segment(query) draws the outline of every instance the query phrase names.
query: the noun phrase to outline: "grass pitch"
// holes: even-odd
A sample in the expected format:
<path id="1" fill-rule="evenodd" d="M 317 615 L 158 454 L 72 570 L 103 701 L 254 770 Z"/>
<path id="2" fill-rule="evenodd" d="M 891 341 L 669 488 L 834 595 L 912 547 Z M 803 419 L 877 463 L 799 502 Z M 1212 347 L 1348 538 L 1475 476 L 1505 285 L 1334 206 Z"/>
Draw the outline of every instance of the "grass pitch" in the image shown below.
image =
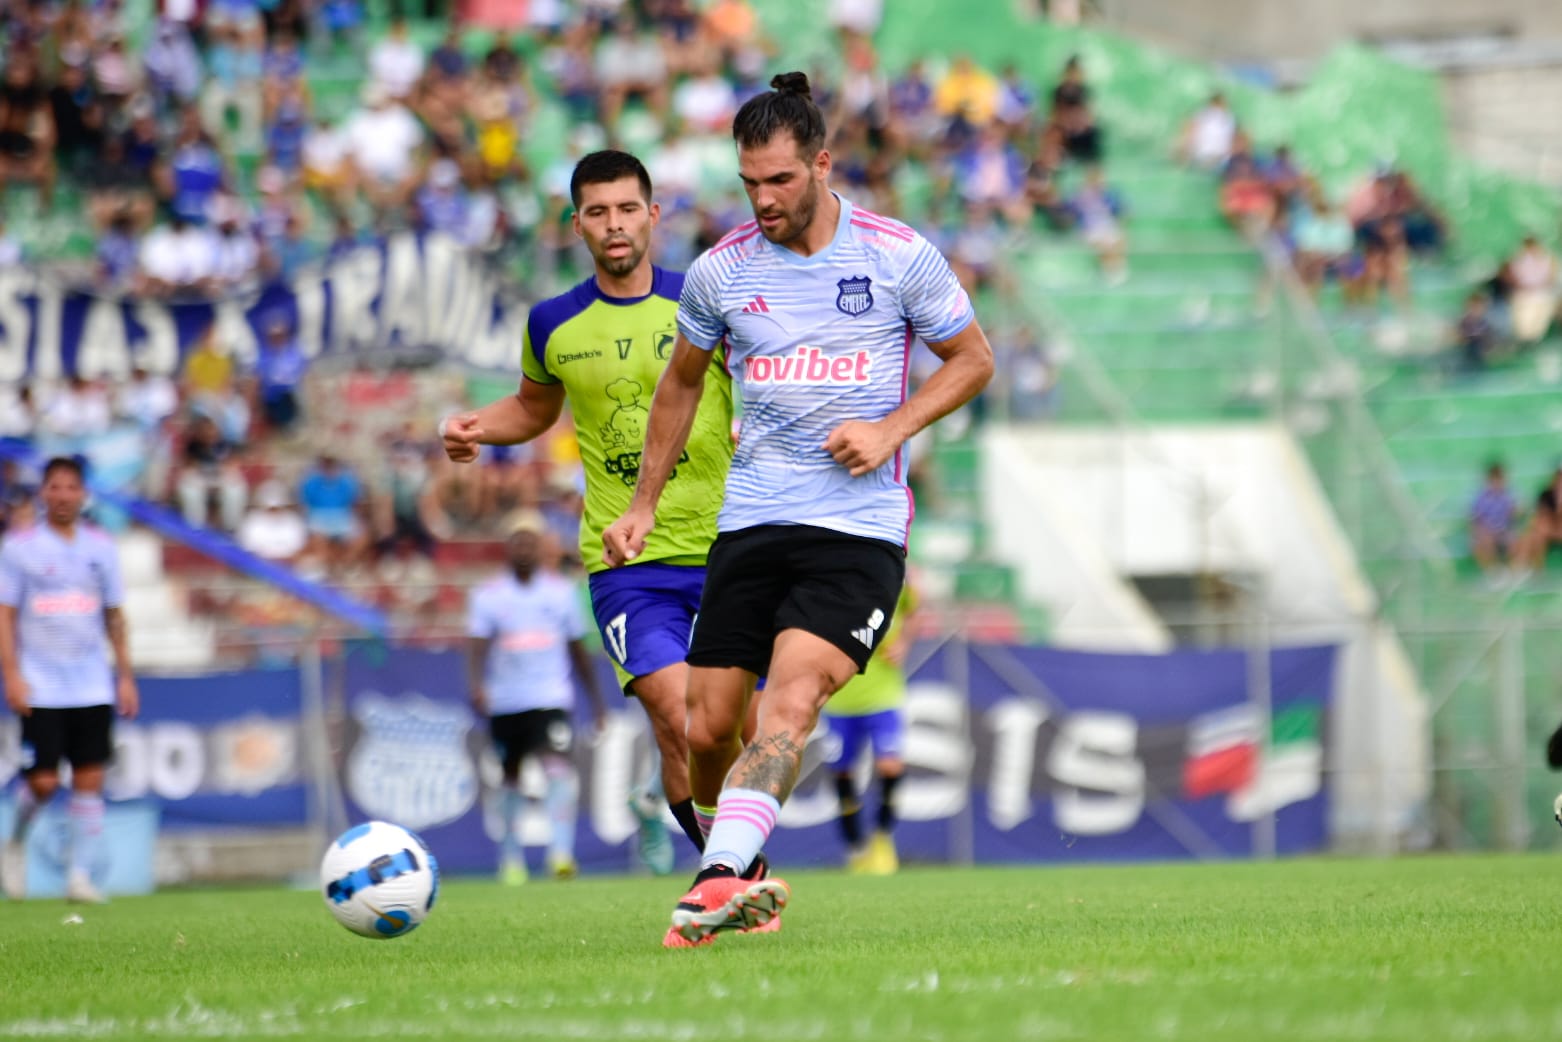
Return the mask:
<path id="1" fill-rule="evenodd" d="M 255 889 L 176 892 L 82 910 L 51 901 L 0 907 L 0 1038 L 307 1038 L 762 1040 L 1254 1039 L 1510 1039 L 1562 1037 L 1562 860 L 1540 856 L 1049 869 L 912 870 L 886 880 L 817 872 L 790 875 L 794 896 L 779 936 L 723 936 L 710 948 L 664 952 L 658 941 L 686 879 L 590 879 L 505 890 L 485 882 L 450 882 L 428 922 L 408 937 L 380 943 L 342 931 L 313 892 Z"/>

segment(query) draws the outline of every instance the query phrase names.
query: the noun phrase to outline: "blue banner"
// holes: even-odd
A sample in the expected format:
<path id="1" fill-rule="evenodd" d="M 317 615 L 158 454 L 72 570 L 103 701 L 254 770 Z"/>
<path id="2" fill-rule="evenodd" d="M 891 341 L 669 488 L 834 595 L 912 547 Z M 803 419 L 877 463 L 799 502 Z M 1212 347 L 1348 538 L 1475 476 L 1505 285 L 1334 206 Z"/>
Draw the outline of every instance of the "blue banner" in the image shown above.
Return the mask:
<path id="1" fill-rule="evenodd" d="M 141 712 L 135 721 L 118 720 L 115 726 L 115 759 L 106 784 L 106 794 L 113 800 L 154 800 L 161 804 L 163 827 L 173 829 L 219 826 L 298 826 L 309 821 L 308 782 L 302 735 L 300 675 L 296 667 L 182 678 L 144 678 L 139 681 Z"/>
<path id="2" fill-rule="evenodd" d="M 403 234 L 351 251 L 292 279 L 221 300 L 166 301 L 105 297 L 60 284 L 52 273 L 16 268 L 0 270 L 0 382 L 81 374 L 90 378 L 126 376 L 134 366 L 167 376 L 177 373 L 186 354 L 215 326 L 220 344 L 241 364 L 253 364 L 267 322 L 280 315 L 295 329 L 306 358 L 399 349 L 432 352 L 473 367 L 513 370 L 518 364 L 526 311 L 503 291 L 503 283 L 484 259 L 445 237 Z"/>
<path id="3" fill-rule="evenodd" d="M 1249 698 L 1250 658 L 1243 650 L 1181 651 L 1163 655 L 1115 655 L 953 642 L 918 652 L 906 698 L 908 774 L 898 790 L 898 842 L 904 860 L 1004 862 L 1247 857 L 1259 851 L 1258 838 L 1273 822 L 1274 850 L 1281 855 L 1319 850 L 1327 845 L 1326 735 L 1335 686 L 1335 647 L 1275 650 L 1268 657 L 1268 703 Z M 383 817 L 420 831 L 451 871 L 492 871 L 497 855 L 499 770 L 483 722 L 467 706 L 463 658 L 456 652 L 381 651 L 358 652 L 347 661 L 350 718 L 340 768 L 353 821 Z M 635 821 L 625 802 L 628 791 L 647 777 L 651 746 L 644 714 L 631 699 L 618 706 L 603 733 L 584 741 L 590 726 L 583 699 L 578 699 L 576 759 L 582 784 L 576 857 L 587 870 L 631 870 Z M 833 774 L 826 768 L 834 738 L 821 726 L 806 749 L 803 772 L 766 849 L 780 865 L 835 865 L 844 860 Z M 536 870 L 549 834 L 540 806 L 533 805 L 521 825 Z M 541 796 L 541 774 L 523 774 L 523 790 Z M 692 849 L 678 838 L 681 865 L 693 865 Z M 876 807 L 877 788 L 868 787 L 865 803 Z M 603 690 L 615 688 L 603 661 Z"/>

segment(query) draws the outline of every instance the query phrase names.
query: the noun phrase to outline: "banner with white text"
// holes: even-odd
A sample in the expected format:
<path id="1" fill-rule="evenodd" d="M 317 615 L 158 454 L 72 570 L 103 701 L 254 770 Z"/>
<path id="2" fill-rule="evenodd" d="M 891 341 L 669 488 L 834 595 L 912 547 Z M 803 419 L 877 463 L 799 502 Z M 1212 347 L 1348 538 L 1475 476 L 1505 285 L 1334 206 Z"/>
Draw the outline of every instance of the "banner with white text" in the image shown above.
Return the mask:
<path id="1" fill-rule="evenodd" d="M 446 237 L 405 233 L 354 250 L 292 279 L 216 301 L 173 301 L 103 296 L 63 285 L 53 274 L 20 268 L 0 269 L 0 382 L 59 379 L 76 373 L 90 378 L 126 376 L 135 366 L 163 376 L 177 373 L 185 357 L 215 325 L 218 340 L 240 364 L 254 363 L 266 324 L 279 315 L 293 326 L 306 359 L 343 357 L 396 350 L 432 354 L 479 369 L 511 369 L 517 366 L 527 308 L 503 291 L 502 280 L 481 257 Z"/>

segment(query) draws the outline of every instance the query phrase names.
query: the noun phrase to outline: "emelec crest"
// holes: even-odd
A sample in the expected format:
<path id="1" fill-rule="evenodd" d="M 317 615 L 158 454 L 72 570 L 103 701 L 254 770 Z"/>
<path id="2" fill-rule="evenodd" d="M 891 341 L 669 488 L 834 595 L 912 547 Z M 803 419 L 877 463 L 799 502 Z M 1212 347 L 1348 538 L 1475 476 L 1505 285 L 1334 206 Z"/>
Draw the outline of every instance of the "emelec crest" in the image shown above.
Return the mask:
<path id="1" fill-rule="evenodd" d="M 871 278 L 864 276 L 840 279 L 837 284 L 839 291 L 836 306 L 841 312 L 854 317 L 866 312 L 872 307 L 874 302 L 871 292 Z"/>

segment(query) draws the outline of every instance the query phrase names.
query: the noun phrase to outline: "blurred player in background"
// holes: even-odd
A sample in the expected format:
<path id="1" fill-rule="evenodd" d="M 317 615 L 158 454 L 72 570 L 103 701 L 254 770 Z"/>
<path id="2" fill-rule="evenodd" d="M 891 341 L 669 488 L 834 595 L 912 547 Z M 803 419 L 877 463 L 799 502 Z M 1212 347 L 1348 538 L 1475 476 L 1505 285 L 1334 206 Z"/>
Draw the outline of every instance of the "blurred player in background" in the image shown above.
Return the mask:
<path id="1" fill-rule="evenodd" d="M 510 445 L 534 439 L 555 424 L 568 397 L 587 479 L 580 555 L 587 568 L 595 620 L 626 692 L 638 697 L 646 710 L 660 756 L 660 789 L 676 820 L 698 851 L 704 845 L 691 798 L 685 733 L 686 655 L 731 455 L 731 380 L 723 364 L 712 366 L 703 378 L 705 392 L 673 468 L 660 516 L 663 524 L 629 572 L 611 572 L 602 558 L 601 530 L 628 507 L 641 462 L 648 405 L 673 348 L 683 275 L 653 266 L 648 251 L 660 215 L 646 168 L 633 155 L 609 149 L 582 157 L 572 175 L 573 226 L 592 254 L 596 274 L 564 294 L 538 304 L 529 313 L 522 361 L 523 377 L 517 393 L 473 412 L 447 418 L 441 426 L 447 455 L 459 463 L 475 458 L 479 444 Z M 641 792 L 630 799 L 642 823 L 640 855 L 654 870 L 671 871 L 673 854 L 653 795 Z"/>
<path id="2" fill-rule="evenodd" d="M 140 705 L 130 661 L 126 625 L 121 608 L 123 590 L 114 542 L 105 532 L 79 521 L 86 495 L 83 467 L 74 459 L 60 457 L 46 463 L 41 491 L 44 523 L 8 536 L 0 550 L 0 674 L 9 708 L 21 718 L 21 763 L 24 782 L 17 790 L 15 825 L 0 859 L 0 880 L 9 899 L 25 896 L 25 838 L 37 812 L 58 790 L 60 760 L 71 765 L 70 846 L 66 899 L 87 904 L 104 901 L 91 876 L 99 860 L 105 812 L 103 791 L 106 769 L 113 756 L 113 714 L 134 718 Z"/>
<path id="3" fill-rule="evenodd" d="M 895 793 L 905 769 L 904 756 L 905 729 L 904 708 L 906 690 L 905 657 L 911 644 L 908 622 L 917 605 L 910 581 L 904 585 L 887 630 L 863 674 L 849 681 L 826 702 L 823 714 L 828 729 L 841 745 L 832 763 L 841 807 L 840 825 L 848 850 L 848 869 L 861 874 L 886 875 L 898 872 L 899 862 L 893 836 L 896 819 Z M 865 744 L 872 748 L 873 776 L 878 778 L 880 793 L 874 831 L 865 843 L 862 828 L 862 795 L 857 792 L 854 775 L 857 762 Z"/>
<path id="4" fill-rule="evenodd" d="M 606 716 L 590 655 L 582 642 L 586 629 L 573 585 L 557 573 L 541 569 L 547 527 L 539 514 L 524 511 L 513 524 L 506 547 L 510 571 L 472 590 L 468 614 L 468 674 L 473 707 L 490 720 L 490 732 L 503 766 L 500 879 L 512 886 L 526 881 L 527 869 L 516 823 L 525 802 L 520 787 L 521 764 L 528 757 L 537 757 L 546 780 L 544 801 L 551 828 L 547 868 L 558 879 L 572 878 L 577 872 L 574 850 L 579 784 L 572 760 L 574 691 L 570 669 L 585 688 L 599 732 Z"/>
<path id="5" fill-rule="evenodd" d="M 638 485 L 630 508 L 604 534 L 604 553 L 614 566 L 638 560 L 669 519 L 657 506 L 694 427 L 716 350 L 725 345 L 741 385 L 745 413 L 689 652 L 688 732 L 691 785 L 697 805 L 718 804 L 696 882 L 675 908 L 664 946 L 709 943 L 716 931 L 768 924 L 790 896 L 785 882 L 755 873 L 759 853 L 797 779 L 802 753 L 827 698 L 863 669 L 890 623 L 902 587 L 912 505 L 903 446 L 915 433 L 975 397 L 993 373 L 992 350 L 952 269 L 929 241 L 901 223 L 859 209 L 827 188 L 831 167 L 824 122 L 803 73 L 787 73 L 743 105 L 733 123 L 741 177 L 755 216 L 696 259 L 687 274 L 678 312 L 679 337 L 652 406 Z M 920 336 L 943 363 L 913 396 L 905 395 L 912 335 Z M 752 742 L 742 744 L 743 723 L 759 677 L 767 681 Z"/>

